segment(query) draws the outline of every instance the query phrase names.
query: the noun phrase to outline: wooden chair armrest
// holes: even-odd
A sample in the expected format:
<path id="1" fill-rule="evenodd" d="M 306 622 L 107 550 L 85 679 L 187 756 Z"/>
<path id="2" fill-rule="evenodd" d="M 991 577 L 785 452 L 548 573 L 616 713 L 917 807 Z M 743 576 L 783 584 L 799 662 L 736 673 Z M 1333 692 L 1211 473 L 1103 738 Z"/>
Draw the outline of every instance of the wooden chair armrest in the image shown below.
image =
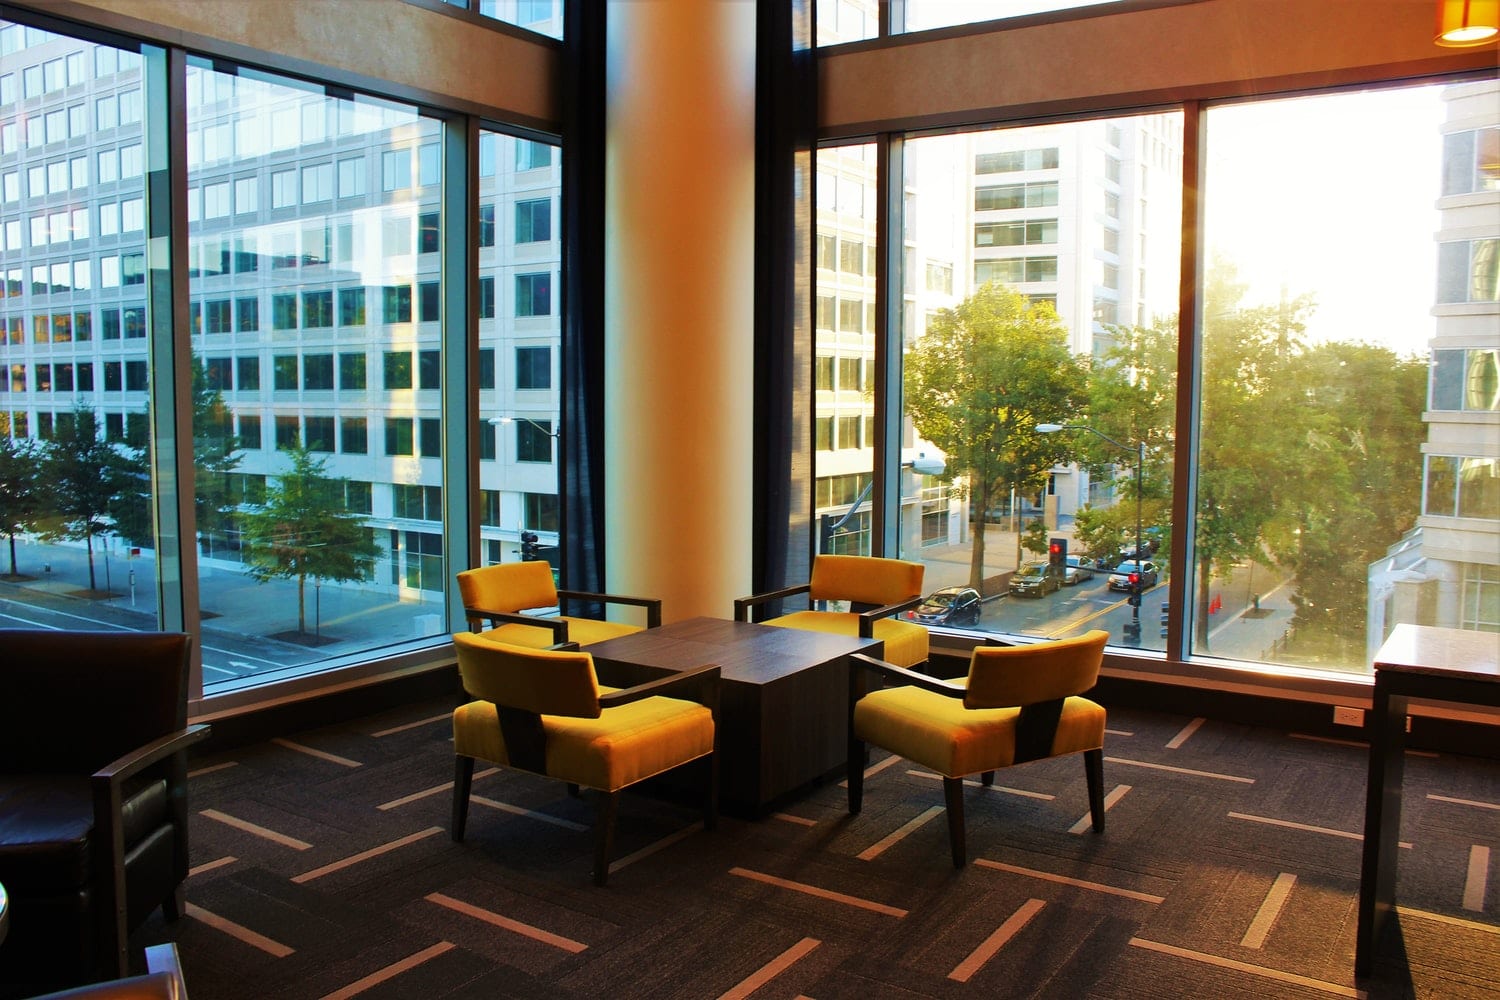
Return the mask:
<path id="1" fill-rule="evenodd" d="M 211 731 L 208 724 L 196 724 L 174 732 L 136 749 L 108 764 L 92 775 L 91 784 L 97 789 L 101 783 L 118 785 L 146 768 L 207 738 Z"/>
<path id="2" fill-rule="evenodd" d="M 746 622 L 750 620 L 748 613 L 755 606 L 803 593 L 810 593 L 810 583 L 750 596 L 734 600 L 735 621 Z"/>
<path id="3" fill-rule="evenodd" d="M 716 664 L 708 664 L 675 673 L 610 693 L 599 695 L 600 708 L 614 707 L 654 696 L 676 696 L 681 692 L 691 692 L 693 700 L 710 708 L 716 719 L 718 714 L 720 667 Z"/>
<path id="4" fill-rule="evenodd" d="M 619 604 L 642 607 L 647 610 L 647 628 L 655 628 L 661 626 L 661 613 L 662 601 L 658 598 L 652 598 L 568 590 L 557 590 L 559 600 L 577 600 Z"/>
<path id="5" fill-rule="evenodd" d="M 499 622 L 552 629 L 554 645 L 568 642 L 568 623 L 560 618 L 546 618 L 523 614 L 466 607 L 464 611 L 471 630 L 477 633 L 481 631 L 475 625 L 487 620 L 492 627 Z"/>
<path id="6" fill-rule="evenodd" d="M 872 671 L 890 679 L 948 697 L 962 699 L 966 693 L 966 685 L 934 677 L 862 654 L 851 654 L 851 691 L 858 691 L 859 697 L 864 694 L 863 684 L 856 684 L 854 675 Z"/>
<path id="7" fill-rule="evenodd" d="M 861 638 L 873 638 L 873 628 L 876 621 L 917 607 L 923 598 L 919 595 L 902 602 L 878 607 L 859 613 L 859 634 Z"/>

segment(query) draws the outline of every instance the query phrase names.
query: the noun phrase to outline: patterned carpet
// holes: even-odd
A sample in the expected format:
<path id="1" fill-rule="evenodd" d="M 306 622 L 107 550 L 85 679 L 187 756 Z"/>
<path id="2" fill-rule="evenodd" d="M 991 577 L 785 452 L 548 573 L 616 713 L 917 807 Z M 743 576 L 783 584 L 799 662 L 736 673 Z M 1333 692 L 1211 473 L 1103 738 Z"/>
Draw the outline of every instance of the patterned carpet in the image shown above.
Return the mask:
<path id="1" fill-rule="evenodd" d="M 1112 711 L 1106 749 L 1107 833 L 1090 831 L 1081 757 L 1041 762 L 998 773 L 995 788 L 967 790 L 969 867 L 951 868 L 939 781 L 875 750 L 860 817 L 847 816 L 843 788 L 830 781 L 756 823 L 724 816 L 715 832 L 703 832 L 693 806 L 628 793 L 622 802 L 609 887 L 590 885 L 593 801 L 568 797 L 563 785 L 508 771 L 477 771 L 466 843 L 448 838 L 452 764 L 446 702 L 436 701 L 195 760 L 189 918 L 169 926 L 157 915 L 135 936 L 137 945 L 176 939 L 193 1000 L 256 998 L 761 997 L 1299 998 L 1328 996 L 1494 998 L 1500 978 L 1500 889 L 1488 882 L 1500 836 L 1500 761 L 1415 754 L 1408 757 L 1398 926 L 1385 940 L 1375 976 L 1356 984 L 1352 974 L 1366 759 L 1363 745 L 1138 710 Z"/>

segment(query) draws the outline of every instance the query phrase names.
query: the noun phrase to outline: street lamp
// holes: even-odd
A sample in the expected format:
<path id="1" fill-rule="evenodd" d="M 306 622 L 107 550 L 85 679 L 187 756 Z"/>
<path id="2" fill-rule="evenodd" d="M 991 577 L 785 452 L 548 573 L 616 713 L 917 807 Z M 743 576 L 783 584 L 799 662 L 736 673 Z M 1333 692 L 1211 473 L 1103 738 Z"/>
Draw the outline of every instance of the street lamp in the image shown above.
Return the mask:
<path id="1" fill-rule="evenodd" d="M 1142 494 L 1145 442 L 1141 440 L 1133 447 L 1114 439 L 1087 425 L 1041 423 L 1036 426 L 1037 433 L 1054 433 L 1065 430 L 1085 431 L 1127 452 L 1134 451 L 1136 455 L 1136 521 L 1134 558 L 1136 569 L 1131 587 L 1132 620 L 1125 625 L 1126 637 L 1138 644 L 1141 636 L 1140 613 L 1141 596 L 1140 585 L 1143 560 L 1142 553 Z"/>

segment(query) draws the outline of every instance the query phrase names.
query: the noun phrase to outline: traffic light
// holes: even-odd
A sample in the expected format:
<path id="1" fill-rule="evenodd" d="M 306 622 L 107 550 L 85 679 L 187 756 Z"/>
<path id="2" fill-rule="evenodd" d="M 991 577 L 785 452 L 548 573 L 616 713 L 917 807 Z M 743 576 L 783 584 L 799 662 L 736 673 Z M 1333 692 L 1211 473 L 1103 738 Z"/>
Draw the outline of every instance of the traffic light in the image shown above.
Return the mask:
<path id="1" fill-rule="evenodd" d="M 522 531 L 520 537 L 521 543 L 520 552 L 522 561 L 534 561 L 539 559 L 538 548 L 538 535 L 531 531 Z"/>
<path id="2" fill-rule="evenodd" d="M 1050 565 L 1062 568 L 1066 567 L 1067 561 L 1067 540 L 1063 538 L 1051 538 L 1049 544 L 1048 554 Z"/>
<path id="3" fill-rule="evenodd" d="M 1143 599 L 1139 593 L 1131 593 L 1128 597 L 1128 603 L 1131 608 L 1140 608 Z"/>
<path id="4" fill-rule="evenodd" d="M 1140 587 L 1141 577 L 1139 572 L 1133 571 L 1128 574 L 1128 581 L 1131 593 L 1137 595 L 1140 593 Z M 1133 602 L 1133 606 L 1139 606 L 1139 600 Z"/>

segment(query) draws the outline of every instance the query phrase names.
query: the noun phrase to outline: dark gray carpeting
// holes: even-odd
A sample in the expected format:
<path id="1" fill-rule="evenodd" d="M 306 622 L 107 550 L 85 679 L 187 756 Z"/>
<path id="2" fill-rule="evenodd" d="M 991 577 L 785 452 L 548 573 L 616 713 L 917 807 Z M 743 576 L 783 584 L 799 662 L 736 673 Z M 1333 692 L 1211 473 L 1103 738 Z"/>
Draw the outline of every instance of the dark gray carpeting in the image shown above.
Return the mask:
<path id="1" fill-rule="evenodd" d="M 435 702 L 195 761 L 189 918 L 172 926 L 153 916 L 134 943 L 177 940 L 193 1000 L 281 998 L 718 997 L 907 998 L 911 997 L 1156 998 L 1372 997 L 1495 998 L 1500 980 L 1500 890 L 1489 884 L 1500 842 L 1500 761 L 1417 755 L 1408 757 L 1399 902 L 1407 910 L 1385 942 L 1375 977 L 1356 983 L 1352 973 L 1366 750 L 1270 730 L 1205 721 L 1172 748 L 1191 718 L 1129 710 L 1111 713 L 1105 774 L 1113 799 L 1105 835 L 1090 832 L 1081 758 L 1041 762 L 998 773 L 995 789 L 967 791 L 969 867 L 956 873 L 950 865 L 940 782 L 875 751 L 861 816 L 849 818 L 839 784 L 820 785 L 757 823 L 728 817 L 706 834 L 692 806 L 628 793 L 622 805 L 609 887 L 590 885 L 593 801 L 569 798 L 562 785 L 505 770 L 476 779 L 466 843 L 449 839 L 452 757 L 444 704 Z"/>

